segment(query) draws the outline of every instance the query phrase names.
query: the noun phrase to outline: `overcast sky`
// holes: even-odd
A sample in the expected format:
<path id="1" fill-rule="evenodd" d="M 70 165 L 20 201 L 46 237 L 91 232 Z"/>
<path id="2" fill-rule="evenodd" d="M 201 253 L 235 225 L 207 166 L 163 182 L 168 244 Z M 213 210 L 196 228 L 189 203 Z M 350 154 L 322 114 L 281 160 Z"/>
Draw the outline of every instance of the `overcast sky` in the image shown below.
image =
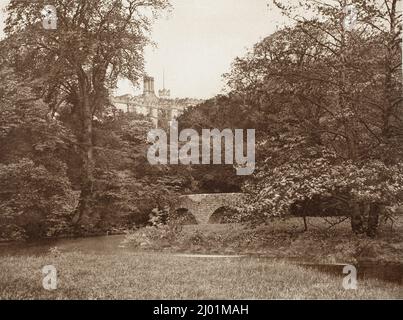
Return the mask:
<path id="1" fill-rule="evenodd" d="M 165 80 L 166 88 L 171 89 L 172 97 L 185 97 L 208 98 L 221 92 L 224 85 L 221 75 L 229 71 L 230 65 L 234 58 L 245 53 L 247 47 L 251 47 L 256 42 L 275 31 L 278 24 L 283 22 L 278 12 L 266 4 L 272 0 L 170 0 L 173 7 L 171 13 L 167 13 L 155 23 L 153 30 L 152 37 L 157 44 L 157 48 L 148 47 L 145 54 L 146 64 L 146 72 L 155 78 L 155 90 L 162 88 L 162 74 L 165 69 Z M 141 89 L 134 90 L 129 81 L 120 81 L 117 94 L 129 93 L 134 94 L 138 93 Z M 0 31 L 4 26 L 5 14 L 0 14 Z M 9 0 L 0 0 L 0 8 L 4 8 Z"/>

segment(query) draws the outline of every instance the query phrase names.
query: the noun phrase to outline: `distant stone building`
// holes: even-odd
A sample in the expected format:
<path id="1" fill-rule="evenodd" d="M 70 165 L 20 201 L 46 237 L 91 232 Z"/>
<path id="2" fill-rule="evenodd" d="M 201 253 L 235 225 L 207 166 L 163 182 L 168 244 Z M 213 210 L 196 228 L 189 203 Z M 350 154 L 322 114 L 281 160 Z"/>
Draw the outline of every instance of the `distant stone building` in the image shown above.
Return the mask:
<path id="1" fill-rule="evenodd" d="M 170 91 L 164 88 L 158 91 L 158 97 L 155 93 L 154 86 L 154 77 L 144 76 L 144 83 L 143 92 L 141 95 L 135 96 L 128 94 L 111 98 L 111 102 L 118 110 L 122 110 L 124 112 L 142 114 L 150 118 L 156 127 L 163 126 L 180 116 L 188 107 L 197 105 L 203 102 L 204 100 L 187 98 L 180 99 L 178 98 L 174 99 L 170 98 Z"/>

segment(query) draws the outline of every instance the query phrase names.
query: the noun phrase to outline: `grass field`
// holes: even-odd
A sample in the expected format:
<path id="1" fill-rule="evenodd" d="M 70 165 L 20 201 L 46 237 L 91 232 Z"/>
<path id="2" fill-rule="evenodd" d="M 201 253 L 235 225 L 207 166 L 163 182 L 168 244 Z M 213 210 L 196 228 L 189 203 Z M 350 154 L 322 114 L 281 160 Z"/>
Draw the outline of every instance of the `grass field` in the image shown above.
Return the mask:
<path id="1" fill-rule="evenodd" d="M 161 253 L 136 253 L 120 252 L 115 254 L 101 255 L 78 252 L 49 254 L 42 256 L 10 256 L 2 257 L 0 263 L 0 299 L 7 299 L 274 299 L 388 299 L 403 298 L 401 286 L 374 280 L 358 281 L 358 290 L 345 290 L 342 286 L 342 275 L 338 276 L 329 275 L 282 262 L 255 258 L 190 258 Z M 42 266 L 52 264 L 58 270 L 58 288 L 49 292 L 42 287 Z"/>

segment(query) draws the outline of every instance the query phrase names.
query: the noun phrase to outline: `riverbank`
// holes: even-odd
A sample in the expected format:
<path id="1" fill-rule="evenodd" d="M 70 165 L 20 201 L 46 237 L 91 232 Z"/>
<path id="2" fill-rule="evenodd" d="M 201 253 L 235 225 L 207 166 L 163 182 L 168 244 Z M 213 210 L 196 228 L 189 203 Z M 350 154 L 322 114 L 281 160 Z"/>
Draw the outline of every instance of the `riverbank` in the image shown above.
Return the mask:
<path id="1" fill-rule="evenodd" d="M 363 235 L 359 236 L 352 233 L 349 221 L 345 221 L 330 228 L 330 224 L 321 218 L 308 218 L 308 230 L 304 231 L 303 223 L 301 218 L 293 218 L 286 220 L 273 220 L 264 225 L 253 228 L 241 224 L 189 225 L 181 227 L 142 228 L 130 233 L 127 237 L 127 245 L 142 251 L 161 251 L 212 254 L 241 254 L 270 257 L 275 258 L 320 263 L 350 263 L 354 264 L 360 261 L 368 261 L 380 263 L 403 263 L 403 217 L 400 216 L 395 222 L 393 226 L 384 223 L 380 225 L 378 235 L 374 238 L 369 238 Z"/>
<path id="2" fill-rule="evenodd" d="M 393 228 L 388 224 L 380 224 L 378 235 L 374 239 L 363 236 L 352 234 L 348 220 L 329 229 L 329 224 L 320 218 L 308 218 L 308 230 L 304 232 L 302 219 L 296 218 L 285 220 L 274 220 L 266 224 L 252 228 L 248 225 L 238 224 L 221 224 L 174 226 L 150 227 L 129 231 L 122 235 L 115 235 L 79 238 L 44 239 L 39 241 L 29 242 L 0 243 L 0 255 L 35 255 L 46 254 L 50 248 L 58 248 L 63 252 L 81 252 L 103 254 L 113 253 L 117 250 L 131 252 L 158 252 L 212 254 L 234 254 L 317 263 L 350 263 L 355 264 L 361 261 L 379 263 L 403 263 L 403 220 L 400 216 L 394 223 Z"/>

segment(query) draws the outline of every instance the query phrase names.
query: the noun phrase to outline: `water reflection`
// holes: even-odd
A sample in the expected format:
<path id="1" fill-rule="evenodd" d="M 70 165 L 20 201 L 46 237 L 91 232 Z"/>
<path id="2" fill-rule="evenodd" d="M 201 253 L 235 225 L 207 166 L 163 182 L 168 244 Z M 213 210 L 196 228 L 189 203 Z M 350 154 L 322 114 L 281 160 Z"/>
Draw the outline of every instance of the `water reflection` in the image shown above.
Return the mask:
<path id="1" fill-rule="evenodd" d="M 358 279 L 375 279 L 392 282 L 402 285 L 403 264 L 400 262 L 383 262 L 367 261 L 363 260 L 354 265 L 356 266 Z M 309 263 L 300 263 L 299 265 L 304 267 L 339 276 L 344 276 L 343 269 L 346 264 L 331 264 Z"/>

